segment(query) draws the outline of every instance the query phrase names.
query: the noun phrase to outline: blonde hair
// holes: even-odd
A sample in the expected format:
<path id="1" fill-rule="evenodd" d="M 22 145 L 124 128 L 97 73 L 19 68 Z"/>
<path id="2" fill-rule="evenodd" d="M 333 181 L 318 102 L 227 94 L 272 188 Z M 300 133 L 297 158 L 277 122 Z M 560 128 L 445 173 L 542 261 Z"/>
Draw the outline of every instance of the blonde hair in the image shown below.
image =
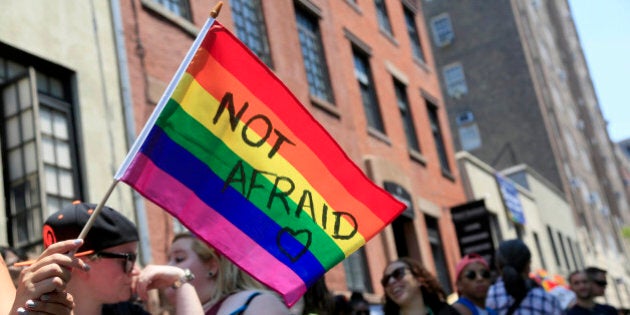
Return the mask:
<path id="1" fill-rule="evenodd" d="M 191 248 L 204 263 L 213 259 L 217 261 L 219 266 L 216 275 L 216 287 L 209 302 L 215 303 L 221 299 L 234 293 L 239 291 L 250 290 L 267 290 L 266 287 L 243 271 L 224 256 L 217 253 L 215 249 L 211 247 L 189 232 L 176 234 L 172 242 L 182 239 L 187 238 L 192 240 Z"/>

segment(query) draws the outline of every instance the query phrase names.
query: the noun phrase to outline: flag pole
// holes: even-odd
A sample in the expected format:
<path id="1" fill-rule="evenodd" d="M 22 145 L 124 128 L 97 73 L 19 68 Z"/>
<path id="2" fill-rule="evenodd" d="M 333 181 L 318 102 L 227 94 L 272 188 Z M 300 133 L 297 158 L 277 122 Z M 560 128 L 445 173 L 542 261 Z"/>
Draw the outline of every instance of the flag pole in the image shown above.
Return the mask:
<path id="1" fill-rule="evenodd" d="M 102 199 L 96 207 L 77 238 L 80 239 L 85 239 L 89 231 L 93 225 L 100 212 L 113 191 L 119 181 L 115 178 Z M 71 252 L 71 257 L 76 253 L 76 249 Z"/>
<path id="2" fill-rule="evenodd" d="M 175 89 L 177 84 L 185 72 L 202 42 L 215 20 L 214 16 L 218 16 L 220 10 L 224 2 L 220 1 L 211 11 L 208 19 L 199 32 L 196 38 L 167 87 L 152 113 L 149 117 L 143 128 L 132 145 L 127 155 L 115 175 L 113 179 L 120 180 L 129 166 L 137 152 L 139 151 L 142 144 L 155 124 L 160 113 L 161 113 Z"/>
<path id="3" fill-rule="evenodd" d="M 119 181 L 119 174 L 121 170 L 119 170 L 112 183 L 102 199 L 96 207 L 88 220 L 77 238 L 80 239 L 84 239 L 89 231 L 93 225 L 96 219 Z M 216 19 L 223 5 L 223 1 L 219 1 L 211 11 L 209 15 L 212 20 Z M 181 69 L 177 72 L 181 72 L 183 68 L 188 65 L 189 59 L 188 62 L 184 62 L 180 67 Z M 192 55 L 196 49 L 193 44 L 194 49 L 191 49 L 188 55 L 192 58 Z M 171 89 L 175 87 L 173 83 L 179 81 L 178 77 L 176 81 L 175 78 L 171 83 L 172 86 Z M 137 146 L 140 141 L 136 140 L 133 146 Z M 71 252 L 71 257 L 76 253 L 76 250 Z M 209 25 L 203 29 L 206 31 L 209 29 Z"/>
<path id="4" fill-rule="evenodd" d="M 219 1 L 212 10 L 211 10 L 209 15 L 212 19 L 216 19 L 218 16 L 220 12 L 223 5 L 223 2 L 221 1 Z"/>

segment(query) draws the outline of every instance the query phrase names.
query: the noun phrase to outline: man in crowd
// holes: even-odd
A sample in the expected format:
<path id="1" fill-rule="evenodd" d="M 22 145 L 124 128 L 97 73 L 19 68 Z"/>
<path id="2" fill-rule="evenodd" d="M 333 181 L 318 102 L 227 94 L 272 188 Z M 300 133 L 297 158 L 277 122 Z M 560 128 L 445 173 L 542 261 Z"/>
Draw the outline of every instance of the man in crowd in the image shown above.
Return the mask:
<path id="1" fill-rule="evenodd" d="M 103 207 L 86 236 L 84 242 L 75 255 L 89 264 L 90 272 L 72 271 L 71 279 L 66 286 L 66 291 L 73 296 L 75 303 L 74 314 L 149 314 L 139 306 L 129 302 L 132 295 L 132 279 L 140 273 L 135 264 L 137 252 L 138 233 L 134 223 L 110 207 Z M 75 202 L 48 217 L 43 227 L 44 248 L 60 241 L 77 238 L 93 212 L 96 206 L 92 204 Z"/>
<path id="2" fill-rule="evenodd" d="M 568 278 L 570 289 L 576 293 L 576 301 L 574 305 L 567 310 L 567 315 L 588 315 L 592 314 L 603 315 L 614 315 L 618 314 L 616 309 L 609 305 L 596 303 L 593 299 L 597 296 L 594 294 L 603 294 L 594 282 L 594 281 L 589 278 L 587 271 L 583 270 L 579 270 L 571 273 Z"/>
<path id="3" fill-rule="evenodd" d="M 605 295 L 605 290 L 607 286 L 607 274 L 606 270 L 596 267 L 591 266 L 586 268 L 585 271 L 588 277 L 592 284 L 591 289 L 591 293 L 594 298 Z"/>

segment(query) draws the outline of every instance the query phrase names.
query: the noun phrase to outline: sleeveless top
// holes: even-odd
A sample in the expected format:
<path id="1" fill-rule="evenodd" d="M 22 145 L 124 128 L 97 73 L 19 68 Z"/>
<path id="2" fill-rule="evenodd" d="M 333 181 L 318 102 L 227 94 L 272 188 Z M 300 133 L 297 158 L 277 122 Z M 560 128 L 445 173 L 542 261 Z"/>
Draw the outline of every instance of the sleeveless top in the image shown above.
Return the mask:
<path id="1" fill-rule="evenodd" d="M 255 297 L 261 294 L 261 292 L 253 292 L 248 298 L 243 305 L 231 313 L 229 314 L 232 315 L 240 315 L 244 313 L 248 306 Z M 205 313 L 205 315 L 216 315 L 221 307 L 223 303 L 230 295 L 225 297 L 224 297 Z"/>

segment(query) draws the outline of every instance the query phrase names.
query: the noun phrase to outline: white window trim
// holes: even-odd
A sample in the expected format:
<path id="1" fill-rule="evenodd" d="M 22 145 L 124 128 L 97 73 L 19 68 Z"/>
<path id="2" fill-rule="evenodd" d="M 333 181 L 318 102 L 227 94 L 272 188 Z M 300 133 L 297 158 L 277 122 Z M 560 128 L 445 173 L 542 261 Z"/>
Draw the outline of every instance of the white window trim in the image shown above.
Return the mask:
<path id="1" fill-rule="evenodd" d="M 458 98 L 463 95 L 468 93 L 467 83 L 466 81 L 465 72 L 463 66 L 460 62 L 455 62 L 457 63 L 452 63 L 447 65 L 442 68 L 442 72 L 444 79 L 444 85 L 447 91 L 447 94 L 452 97 Z M 450 70 L 454 69 L 459 67 L 461 74 L 461 79 L 457 80 L 450 80 L 446 73 Z"/>
<path id="2" fill-rule="evenodd" d="M 431 18 L 430 23 L 431 27 L 431 31 L 433 35 L 434 43 L 439 47 L 443 47 L 448 45 L 452 43 L 455 37 L 454 31 L 449 14 L 447 13 L 443 13 Z M 437 22 L 444 21 L 442 20 L 446 20 L 448 27 L 450 31 L 450 36 L 444 40 L 440 39 L 440 35 L 441 35 L 438 31 L 436 27 Z"/>

